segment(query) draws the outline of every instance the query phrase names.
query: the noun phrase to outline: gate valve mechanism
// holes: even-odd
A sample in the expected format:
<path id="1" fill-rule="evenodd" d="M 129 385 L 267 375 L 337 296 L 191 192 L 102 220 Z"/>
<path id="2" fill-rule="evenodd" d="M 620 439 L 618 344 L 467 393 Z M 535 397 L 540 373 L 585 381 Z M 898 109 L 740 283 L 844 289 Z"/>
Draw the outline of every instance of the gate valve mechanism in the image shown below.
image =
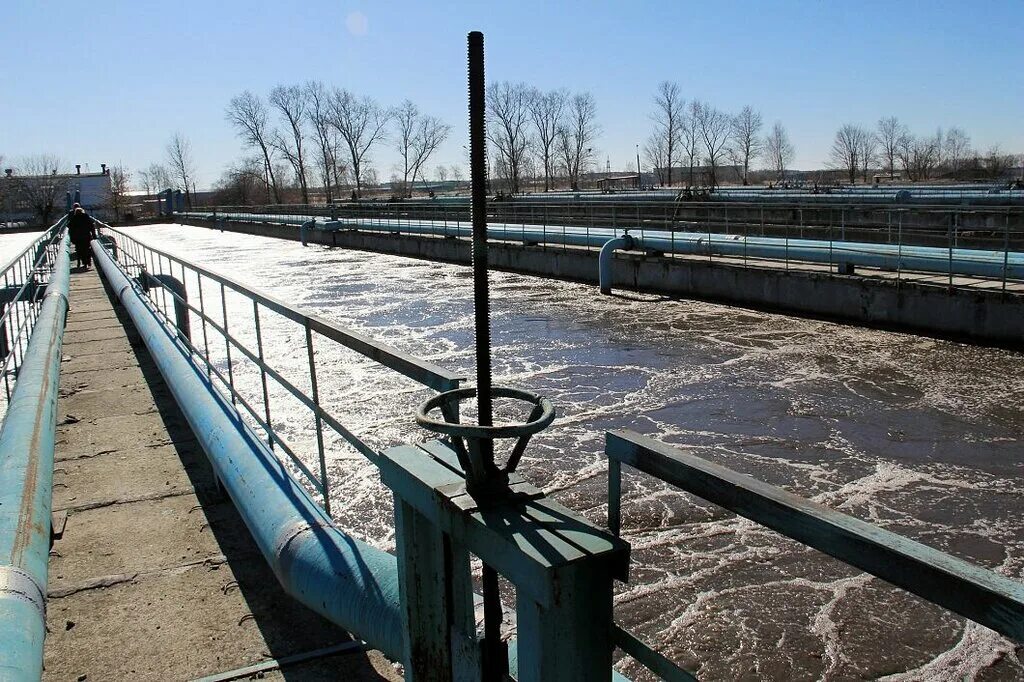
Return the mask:
<path id="1" fill-rule="evenodd" d="M 466 477 L 466 491 L 479 504 L 493 503 L 505 500 L 513 495 L 509 485 L 509 475 L 515 471 L 531 437 L 551 424 L 555 416 L 554 407 L 548 399 L 529 391 L 507 387 L 494 386 L 490 392 L 491 398 L 504 398 L 523 402 L 534 406 L 524 423 L 505 423 L 491 426 L 459 423 L 457 414 L 459 402 L 477 397 L 477 388 L 462 388 L 444 392 L 424 402 L 418 409 L 415 416 L 417 424 L 428 430 L 445 435 L 450 438 Z M 503 467 L 499 467 L 494 458 L 494 441 L 499 439 L 517 439 Z M 433 419 L 429 414 L 436 409 L 441 409 L 444 420 Z"/>

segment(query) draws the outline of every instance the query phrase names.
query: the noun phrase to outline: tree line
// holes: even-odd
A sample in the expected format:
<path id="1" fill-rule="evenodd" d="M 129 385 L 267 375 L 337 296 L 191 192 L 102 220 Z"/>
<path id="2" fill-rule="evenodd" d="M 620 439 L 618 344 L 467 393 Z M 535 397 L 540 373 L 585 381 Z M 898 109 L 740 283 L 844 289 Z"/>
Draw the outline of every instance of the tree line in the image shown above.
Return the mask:
<path id="1" fill-rule="evenodd" d="M 775 122 L 769 132 L 762 136 L 763 119 L 761 114 L 751 106 L 745 106 L 735 115 L 722 111 L 710 103 L 697 98 L 686 101 L 677 83 L 664 80 L 658 87 L 653 99 L 654 109 L 650 116 L 653 128 L 643 148 L 645 157 L 659 184 L 672 187 L 678 179 L 690 187 L 707 184 L 713 187 L 721 183 L 722 166 L 727 162 L 736 169 L 739 181 L 747 185 L 756 160 L 763 157 L 765 168 L 774 172 L 780 181 L 785 179 L 785 172 L 792 162 L 795 150 L 781 122 Z M 686 171 L 685 177 L 679 178 L 674 175 L 677 169 Z"/>
<path id="2" fill-rule="evenodd" d="M 262 186 L 268 202 L 281 203 L 285 174 L 290 175 L 297 184 L 303 203 L 309 203 L 311 186 L 315 183 L 322 188 L 327 202 L 337 198 L 342 187 L 354 184 L 354 197 L 360 196 L 368 180 L 375 185 L 377 177 L 371 166 L 372 152 L 382 144 L 391 142 L 401 158 L 401 176 L 394 178 L 408 194 L 417 181 L 424 178 L 428 161 L 450 134 L 451 128 L 438 118 L 423 112 L 412 101 L 406 100 L 396 107 L 385 107 L 372 98 L 358 95 L 342 88 L 329 87 L 318 81 L 310 81 L 304 84 L 280 85 L 273 87 L 265 99 L 249 90 L 234 96 L 227 105 L 225 115 L 251 156 L 228 171 L 228 179 L 236 184 Z"/>
<path id="3" fill-rule="evenodd" d="M 917 182 L 944 176 L 956 179 L 985 177 L 997 180 L 1016 164 L 1016 156 L 1004 153 L 996 144 L 983 154 L 973 149 L 969 135 L 962 128 L 952 127 L 944 132 L 941 128 L 929 135 L 916 135 L 895 116 L 881 118 L 873 129 L 853 124 L 845 124 L 836 133 L 831 150 L 829 161 L 833 168 L 843 171 L 849 183 L 855 183 L 859 174 L 864 182 L 868 182 L 871 171 L 876 169 L 893 179 L 899 170 L 907 180 Z"/>
<path id="4" fill-rule="evenodd" d="M 224 112 L 247 153 L 229 166 L 217 183 L 222 203 L 310 201 L 314 189 L 330 202 L 351 191 L 352 198 L 362 196 L 365 186 L 380 184 L 373 155 L 386 145 L 398 154 L 390 179 L 393 195 L 410 196 L 416 183 L 426 180 L 429 163 L 451 134 L 451 126 L 407 99 L 396 106 L 385 106 L 372 98 L 316 81 L 272 87 L 265 97 L 247 90 L 231 98 Z M 678 84 L 665 80 L 656 87 L 649 116 L 650 132 L 642 147 L 647 172 L 661 186 L 715 187 L 728 178 L 748 185 L 755 170 L 785 182 L 796 151 L 781 120 L 766 130 L 761 112 L 749 105 L 731 114 L 700 98 L 685 99 Z M 602 133 L 594 95 L 560 88 L 545 91 L 522 82 L 500 81 L 487 86 L 486 105 L 489 176 L 510 193 L 523 192 L 526 179 L 542 180 L 544 192 L 563 185 L 576 190 L 599 156 L 597 143 Z M 885 117 L 872 128 L 846 123 L 836 132 L 826 165 L 850 182 L 867 181 L 876 172 L 913 181 L 944 177 L 967 179 L 980 177 L 999 178 L 1015 166 L 1016 157 L 993 147 L 983 154 L 973 149 L 969 135 L 960 127 L 918 136 L 895 117 Z M 177 132 L 167 143 L 163 163 L 154 163 L 136 173 L 137 184 L 149 194 L 171 186 L 184 191 L 188 205 L 195 190 L 195 166 L 189 139 Z M 434 178 L 463 180 L 465 163 L 434 167 Z M 126 187 L 127 170 L 118 168 L 118 176 Z"/>

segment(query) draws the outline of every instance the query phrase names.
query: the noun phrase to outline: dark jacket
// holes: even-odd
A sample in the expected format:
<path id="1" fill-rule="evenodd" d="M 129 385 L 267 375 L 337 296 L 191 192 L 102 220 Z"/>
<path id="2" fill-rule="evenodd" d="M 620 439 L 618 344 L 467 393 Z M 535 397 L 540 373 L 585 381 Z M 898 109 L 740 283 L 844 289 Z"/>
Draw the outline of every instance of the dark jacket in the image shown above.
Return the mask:
<path id="1" fill-rule="evenodd" d="M 87 242 L 96 237 L 96 232 L 92 218 L 85 213 L 73 213 L 68 221 L 68 225 L 70 240 L 75 243 Z"/>

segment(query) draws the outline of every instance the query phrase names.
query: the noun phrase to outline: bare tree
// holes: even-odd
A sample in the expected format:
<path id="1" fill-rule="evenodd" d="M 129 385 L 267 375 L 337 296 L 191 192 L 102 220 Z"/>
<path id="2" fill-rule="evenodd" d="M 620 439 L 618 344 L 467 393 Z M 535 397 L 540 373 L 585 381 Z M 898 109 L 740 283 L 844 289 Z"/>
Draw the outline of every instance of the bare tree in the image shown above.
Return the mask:
<path id="1" fill-rule="evenodd" d="M 765 142 L 765 152 L 769 166 L 776 174 L 777 179 L 780 183 L 785 180 L 785 170 L 791 164 L 795 152 L 784 127 L 777 121 L 768 135 Z"/>
<path id="2" fill-rule="evenodd" d="M 600 132 L 600 128 L 596 122 L 596 102 L 590 92 L 573 95 L 569 102 L 565 123 L 559 130 L 558 141 L 558 150 L 566 169 L 572 191 L 579 190 L 579 178 L 594 155 L 593 145 Z"/>
<path id="3" fill-rule="evenodd" d="M 22 158 L 15 166 L 11 179 L 13 185 L 12 193 L 30 207 L 42 225 L 50 225 L 56 213 L 59 202 L 67 193 L 69 185 L 66 177 L 58 175 L 63 165 L 59 157 L 49 154 L 40 154 Z"/>
<path id="4" fill-rule="evenodd" d="M 297 85 L 286 86 L 278 85 L 270 91 L 269 102 L 278 110 L 287 126 L 289 132 L 285 134 L 276 131 L 272 138 L 272 145 L 282 153 L 292 166 L 300 188 L 303 204 L 309 204 L 309 194 L 303 144 L 304 140 L 303 122 L 306 118 L 308 101 L 304 89 Z"/>
<path id="5" fill-rule="evenodd" d="M 885 170 L 889 175 L 891 180 L 894 176 L 896 162 L 901 141 L 907 133 L 904 125 L 895 117 L 887 117 L 879 120 L 875 136 L 879 143 L 882 162 Z"/>
<path id="6" fill-rule="evenodd" d="M 121 218 L 123 212 L 129 201 L 130 182 L 131 174 L 124 166 L 119 164 L 114 166 L 109 169 L 110 177 L 110 190 L 111 192 L 110 205 L 117 219 Z"/>
<path id="7" fill-rule="evenodd" d="M 262 156 L 269 202 L 281 203 L 271 153 L 271 134 L 268 128 L 268 114 L 264 103 L 258 96 L 247 90 L 231 99 L 225 113 L 227 120 L 235 127 L 245 146 L 258 148 Z"/>
<path id="8" fill-rule="evenodd" d="M 941 160 L 942 142 L 942 135 L 940 130 L 935 136 L 922 137 L 914 136 L 908 131 L 904 131 L 900 138 L 897 149 L 897 156 L 903 167 L 908 179 L 915 182 L 930 179 Z"/>
<path id="9" fill-rule="evenodd" d="M 667 185 L 667 175 L 670 169 L 666 157 L 668 144 L 665 138 L 665 131 L 661 130 L 655 130 L 649 137 L 643 148 L 645 158 L 648 164 L 653 170 L 654 174 L 659 185 Z"/>
<path id="10" fill-rule="evenodd" d="M 845 171 L 851 184 L 855 184 L 857 174 L 860 169 L 860 157 L 864 144 L 863 137 L 868 134 L 864 129 L 852 124 L 845 124 L 836 133 L 830 155 L 831 163 L 837 168 Z"/>
<path id="11" fill-rule="evenodd" d="M 569 97 L 568 93 L 564 89 L 554 90 L 545 93 L 534 88 L 530 93 L 528 105 L 530 116 L 534 125 L 537 153 L 542 163 L 544 174 L 544 192 L 550 191 L 555 168 L 556 143 L 563 116 Z"/>
<path id="12" fill-rule="evenodd" d="M 861 146 L 859 152 L 859 160 L 862 176 L 862 181 L 867 184 L 870 167 L 878 162 L 878 142 L 876 137 L 867 130 L 863 130 L 863 134 L 861 137 Z"/>
<path id="13" fill-rule="evenodd" d="M 660 145 L 660 149 L 656 150 L 655 156 L 663 161 L 667 170 L 665 174 L 665 184 L 671 187 L 673 183 L 672 172 L 680 144 L 681 125 L 683 121 L 685 102 L 681 95 L 679 86 L 675 83 L 663 80 L 659 85 L 654 97 L 655 111 L 650 115 L 654 125 L 654 132 L 648 141 L 647 146 L 654 144 Z"/>
<path id="14" fill-rule="evenodd" d="M 457 164 L 452 164 L 450 167 L 450 174 L 453 180 L 457 183 L 461 183 L 464 178 L 464 173 L 461 165 Z"/>
<path id="15" fill-rule="evenodd" d="M 745 106 L 731 121 L 730 132 L 729 155 L 733 161 L 741 170 L 741 180 L 743 185 L 748 185 L 748 175 L 751 163 L 762 152 L 763 144 L 759 134 L 762 123 L 761 114 L 749 106 Z"/>
<path id="16" fill-rule="evenodd" d="M 447 181 L 448 177 L 448 168 L 443 165 L 438 165 L 435 170 L 436 176 L 439 182 L 443 183 Z"/>
<path id="17" fill-rule="evenodd" d="M 680 127 L 681 157 L 687 159 L 688 169 L 688 187 L 693 187 L 695 179 L 694 174 L 694 168 L 699 162 L 701 139 L 698 121 L 698 115 L 701 105 L 700 101 L 692 100 L 687 108 Z"/>
<path id="18" fill-rule="evenodd" d="M 238 205 L 245 206 L 257 203 L 266 188 L 266 176 L 264 171 L 262 157 L 252 156 L 240 160 L 228 168 L 216 184 L 216 200 L 217 204 Z"/>
<path id="19" fill-rule="evenodd" d="M 373 146 L 384 140 L 391 113 L 369 97 L 358 98 L 347 90 L 335 90 L 332 94 L 330 105 L 331 114 L 330 119 L 331 124 L 338 132 L 347 147 L 351 163 L 351 169 L 356 185 L 355 193 L 357 197 L 361 196 L 365 168 L 369 159 L 368 155 Z"/>
<path id="20" fill-rule="evenodd" d="M 329 106 L 330 94 L 322 83 L 318 81 L 308 81 L 305 86 L 305 94 L 308 104 L 306 110 L 306 116 L 312 128 L 318 149 L 315 165 L 323 185 L 327 203 L 331 203 L 334 197 L 333 192 L 338 145 L 337 132 L 329 123 Z"/>
<path id="21" fill-rule="evenodd" d="M 698 128 L 706 157 L 709 173 L 709 179 L 712 189 L 718 185 L 718 176 L 717 169 L 725 150 L 725 146 L 729 138 L 730 122 L 730 116 L 706 103 L 698 102 L 694 109 Z"/>
<path id="22" fill-rule="evenodd" d="M 528 145 L 529 99 L 529 89 L 524 83 L 494 82 L 487 89 L 486 95 L 487 123 L 487 138 L 494 147 L 498 161 L 496 165 L 508 179 L 510 193 L 519 193 L 522 168 Z"/>
<path id="23" fill-rule="evenodd" d="M 987 175 L 993 179 L 999 179 L 1015 166 L 1016 159 L 1014 155 L 1003 153 L 998 143 L 989 148 L 984 159 L 984 167 Z"/>
<path id="24" fill-rule="evenodd" d="M 397 130 L 396 147 L 402 158 L 403 170 L 402 182 L 408 196 L 411 196 L 417 178 L 429 159 L 449 136 L 451 128 L 436 117 L 422 114 L 414 103 L 406 99 L 395 113 Z"/>
<path id="25" fill-rule="evenodd" d="M 190 141 L 180 133 L 175 133 L 166 146 L 166 154 L 171 176 L 180 189 L 184 191 L 186 204 L 190 209 L 192 205 L 192 181 L 195 173 Z"/>
<path id="26" fill-rule="evenodd" d="M 954 175 L 960 171 L 965 161 L 970 155 L 970 138 L 964 130 L 958 127 L 951 127 L 947 133 L 945 139 L 945 147 L 944 152 L 946 164 Z"/>

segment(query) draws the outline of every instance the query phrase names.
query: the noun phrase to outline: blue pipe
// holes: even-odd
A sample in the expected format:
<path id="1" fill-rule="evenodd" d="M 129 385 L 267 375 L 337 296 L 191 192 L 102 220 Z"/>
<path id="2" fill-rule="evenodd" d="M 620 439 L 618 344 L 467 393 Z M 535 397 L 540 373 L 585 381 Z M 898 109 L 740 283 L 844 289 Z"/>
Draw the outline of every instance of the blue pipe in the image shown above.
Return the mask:
<path id="1" fill-rule="evenodd" d="M 614 250 L 619 249 L 630 250 L 634 248 L 634 238 L 627 234 L 626 235 L 609 240 L 602 246 L 599 255 L 599 281 L 600 293 L 607 295 L 611 293 L 613 280 L 612 271 L 612 260 Z"/>
<path id="2" fill-rule="evenodd" d="M 61 350 L 68 303 L 70 264 L 68 238 L 65 233 L 25 354 L 0 432 L 0 680 L 38 681 L 42 674 L 48 559 L 51 536 L 52 487 L 56 417 Z"/>
<path id="3" fill-rule="evenodd" d="M 189 352 L 177 335 L 160 322 L 134 284 L 124 276 L 98 240 L 92 246 L 101 271 L 128 312 L 173 395 L 258 546 L 285 591 L 298 601 L 377 648 L 394 661 L 406 661 L 399 593 L 397 558 L 343 533 L 245 423 L 199 368 L 187 359 Z"/>
<path id="4" fill-rule="evenodd" d="M 632 235 L 635 249 L 677 254 L 794 260 L 832 265 L 846 263 L 857 266 L 894 270 L 907 270 L 969 276 L 1024 279 L 1024 253 L 974 249 L 936 247 L 770 237 L 748 237 L 724 234 L 687 232 L 646 231 L 642 236 Z M 624 235 L 622 230 L 607 228 L 581 228 L 550 226 L 491 224 L 488 229 L 488 237 L 496 240 L 571 245 L 601 248 L 609 239 Z M 466 237 L 471 236 L 470 227 L 429 221 L 385 223 L 351 219 L 322 222 L 318 227 L 324 231 L 353 230 L 373 232 Z M 308 221 L 309 217 L 281 217 L 256 214 L 218 214 L 219 219 L 240 222 L 268 222 L 300 226 Z M 210 220 L 211 216 L 200 214 L 183 215 Z"/>

